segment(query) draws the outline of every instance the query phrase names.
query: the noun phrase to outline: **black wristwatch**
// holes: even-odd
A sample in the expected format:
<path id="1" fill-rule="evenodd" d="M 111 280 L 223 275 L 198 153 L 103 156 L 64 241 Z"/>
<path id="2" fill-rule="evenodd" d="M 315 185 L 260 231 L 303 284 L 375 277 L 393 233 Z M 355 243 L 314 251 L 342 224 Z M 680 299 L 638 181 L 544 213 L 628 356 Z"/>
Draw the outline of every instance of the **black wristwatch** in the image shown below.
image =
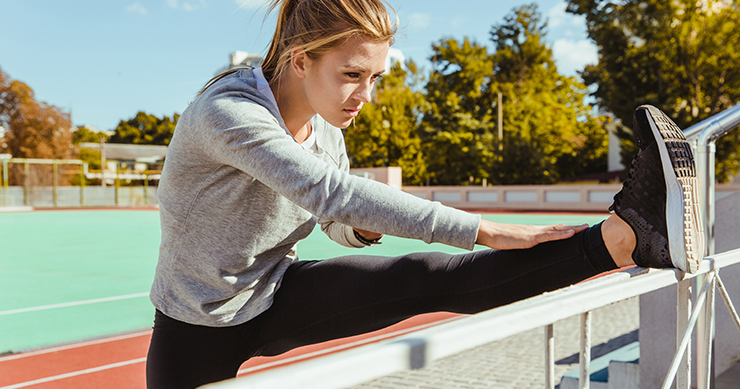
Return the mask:
<path id="1" fill-rule="evenodd" d="M 368 246 L 379 244 L 383 244 L 380 241 L 381 238 L 379 238 L 371 240 L 367 239 L 361 235 L 358 231 L 353 229 L 354 235 L 358 241 L 359 240 L 362 243 Z"/>

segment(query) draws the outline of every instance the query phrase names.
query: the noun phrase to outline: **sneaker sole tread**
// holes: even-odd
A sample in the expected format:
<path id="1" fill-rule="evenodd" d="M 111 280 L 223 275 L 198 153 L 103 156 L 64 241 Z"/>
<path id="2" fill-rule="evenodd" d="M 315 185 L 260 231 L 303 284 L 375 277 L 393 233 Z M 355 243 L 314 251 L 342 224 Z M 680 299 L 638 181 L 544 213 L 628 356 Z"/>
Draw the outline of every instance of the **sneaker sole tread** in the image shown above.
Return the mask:
<path id="1" fill-rule="evenodd" d="M 686 139 L 681 129 L 662 112 L 655 107 L 648 107 L 648 116 L 655 139 L 661 138 L 664 142 L 658 142 L 667 188 L 666 218 L 671 255 L 674 266 L 690 273 L 694 273 L 698 270 L 703 254 L 703 230 L 699 216 L 698 186 L 692 148 Z M 676 208 L 679 198 L 681 206 Z"/>

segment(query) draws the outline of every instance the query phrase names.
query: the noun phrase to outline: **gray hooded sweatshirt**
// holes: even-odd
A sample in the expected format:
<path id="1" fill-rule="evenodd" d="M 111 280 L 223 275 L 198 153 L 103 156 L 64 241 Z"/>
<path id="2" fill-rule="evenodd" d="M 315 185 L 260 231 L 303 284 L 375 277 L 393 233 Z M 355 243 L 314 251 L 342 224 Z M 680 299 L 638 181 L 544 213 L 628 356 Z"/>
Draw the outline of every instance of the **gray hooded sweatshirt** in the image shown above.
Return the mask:
<path id="1" fill-rule="evenodd" d="M 158 190 L 162 235 L 158 262 L 150 297 L 154 306 L 168 316 L 187 323 L 216 327 L 242 324 L 269 308 L 287 267 L 297 260 L 296 243 L 311 233 L 318 221 L 330 238 L 346 246 L 362 246 L 352 234 L 352 227 L 402 237 L 473 249 L 481 217 L 416 197 L 375 181 L 351 175 L 342 133 L 317 115 L 312 121 L 317 144 L 313 152 L 305 149 L 290 136 L 277 108 L 259 91 L 252 69 L 244 69 L 218 80 L 189 105 L 180 118 L 168 150 Z"/>

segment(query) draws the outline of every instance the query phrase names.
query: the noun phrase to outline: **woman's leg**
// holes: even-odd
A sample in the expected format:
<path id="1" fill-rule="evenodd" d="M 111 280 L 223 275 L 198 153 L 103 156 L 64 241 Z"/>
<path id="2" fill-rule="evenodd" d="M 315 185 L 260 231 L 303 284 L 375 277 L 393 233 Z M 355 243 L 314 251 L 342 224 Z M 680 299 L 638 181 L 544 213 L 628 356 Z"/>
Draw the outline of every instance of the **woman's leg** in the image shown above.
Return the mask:
<path id="1" fill-rule="evenodd" d="M 377 330 L 418 314 L 439 311 L 474 313 L 493 308 L 575 283 L 602 272 L 616 268 L 601 237 L 601 225 L 596 225 L 566 240 L 545 243 L 530 249 L 502 251 L 488 250 L 455 255 L 440 253 L 419 253 L 398 257 L 351 256 L 318 261 L 306 261 L 293 264 L 284 277 L 273 304 L 267 311 L 246 323 L 230 327 L 207 327 L 188 324 L 168 317 L 157 311 L 147 362 L 147 384 L 149 389 L 164 388 L 188 388 L 235 377 L 240 364 L 255 355 L 276 355 L 301 346 Z"/>
<path id="2" fill-rule="evenodd" d="M 256 333 L 251 341 L 261 355 L 276 355 L 300 346 L 368 332 L 382 328 L 418 314 L 439 311 L 474 313 L 500 306 L 576 283 L 597 274 L 616 268 L 601 237 L 601 225 L 596 225 L 568 239 L 541 244 L 530 249 L 505 251 L 489 250 L 455 255 L 440 253 L 417 253 L 395 258 L 363 256 L 351 256 L 318 261 L 299 262 L 289 268 L 277 293 L 272 307 L 253 320 Z"/>
<path id="3" fill-rule="evenodd" d="M 148 353 L 146 371 L 148 389 L 168 388 L 166 389 L 191 389 L 202 385 L 235 377 L 240 365 L 251 356 L 249 345 L 244 341 L 249 338 L 251 322 L 232 327 L 209 327 L 193 325 L 170 318 L 156 310 L 154 329 Z"/>

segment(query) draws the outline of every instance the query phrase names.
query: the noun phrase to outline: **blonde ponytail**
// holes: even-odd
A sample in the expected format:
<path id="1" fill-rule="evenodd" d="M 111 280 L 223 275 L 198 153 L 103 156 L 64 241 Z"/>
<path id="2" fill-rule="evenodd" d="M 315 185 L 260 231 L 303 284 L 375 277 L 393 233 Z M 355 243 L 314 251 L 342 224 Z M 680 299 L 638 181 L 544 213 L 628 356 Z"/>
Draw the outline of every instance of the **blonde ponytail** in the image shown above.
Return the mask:
<path id="1" fill-rule="evenodd" d="M 352 36 L 363 36 L 381 42 L 386 41 L 391 45 L 398 26 L 398 19 L 394 9 L 383 0 L 272 0 L 268 8 L 268 13 L 278 10 L 277 24 L 268 50 L 261 65 L 263 74 L 268 82 L 278 81 L 290 62 L 292 52 L 297 49 L 304 52 L 311 58 L 317 58 L 342 44 Z M 212 78 L 200 91 L 199 95 L 218 80 L 244 67 L 234 67 Z M 391 21 L 386 5 L 393 11 L 395 21 Z"/>
<path id="2" fill-rule="evenodd" d="M 390 45 L 397 30 L 398 19 L 393 8 L 387 5 L 394 13 L 395 21 L 392 22 L 384 0 L 273 0 L 268 10 L 272 11 L 279 8 L 277 25 L 269 48 L 262 65 L 263 73 L 268 81 L 278 80 L 290 61 L 291 52 L 297 49 L 303 51 L 312 58 L 317 58 L 346 41 L 350 37 L 360 35 L 379 41 L 388 41 Z"/>

